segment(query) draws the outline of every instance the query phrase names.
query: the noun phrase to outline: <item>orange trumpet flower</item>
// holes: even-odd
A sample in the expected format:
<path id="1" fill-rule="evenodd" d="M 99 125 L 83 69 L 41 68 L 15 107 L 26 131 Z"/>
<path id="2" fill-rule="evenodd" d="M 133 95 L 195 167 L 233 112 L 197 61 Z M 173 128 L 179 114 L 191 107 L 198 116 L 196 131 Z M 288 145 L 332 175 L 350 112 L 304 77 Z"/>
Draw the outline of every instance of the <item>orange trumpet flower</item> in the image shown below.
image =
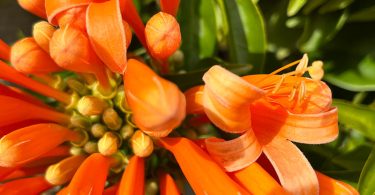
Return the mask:
<path id="1" fill-rule="evenodd" d="M 43 176 L 36 176 L 38 177 L 33 177 L 20 179 L 11 181 L 4 184 L 0 185 L 0 194 L 39 194 L 48 189 L 52 187 L 47 181 L 45 181 Z"/>
<path id="2" fill-rule="evenodd" d="M 10 57 L 10 48 L 1 38 L 0 41 L 0 59 L 7 61 L 9 61 Z"/>
<path id="3" fill-rule="evenodd" d="M 178 10 L 180 1 L 178 0 L 160 0 L 160 3 L 161 11 L 172 15 L 175 17 L 176 17 Z"/>
<path id="4" fill-rule="evenodd" d="M 145 175 L 144 170 L 144 159 L 135 155 L 130 159 L 130 160 L 128 165 L 124 172 L 118 189 L 117 194 L 126 195 L 143 195 L 144 193 L 144 179 Z"/>
<path id="5" fill-rule="evenodd" d="M 159 181 L 160 195 L 177 195 L 181 194 L 176 184 L 171 175 L 170 175 L 166 173 L 162 172 L 159 177 Z"/>
<path id="6" fill-rule="evenodd" d="M 42 18 L 46 18 L 45 1 L 46 0 L 35 0 L 31 1 L 27 0 L 18 0 L 18 2 L 21 7 L 29 12 L 34 14 Z"/>

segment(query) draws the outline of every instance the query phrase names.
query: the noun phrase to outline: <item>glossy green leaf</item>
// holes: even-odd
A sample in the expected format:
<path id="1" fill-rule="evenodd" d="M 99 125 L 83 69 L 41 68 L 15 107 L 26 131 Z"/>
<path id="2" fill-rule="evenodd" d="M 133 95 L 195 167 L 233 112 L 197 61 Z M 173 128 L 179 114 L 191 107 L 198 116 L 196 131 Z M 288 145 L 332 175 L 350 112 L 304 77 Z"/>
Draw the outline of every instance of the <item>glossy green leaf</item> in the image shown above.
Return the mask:
<path id="1" fill-rule="evenodd" d="M 201 59 L 209 57 L 212 57 L 214 53 L 216 44 L 216 37 L 214 36 L 216 33 L 215 7 L 213 0 L 202 0 L 200 1 L 199 12 L 200 17 L 199 24 L 199 56 Z"/>
<path id="2" fill-rule="evenodd" d="M 336 67 L 341 67 L 339 68 L 332 68 L 332 70 L 327 72 L 325 79 L 329 82 L 341 88 L 352 91 L 375 91 L 375 54 L 368 54 L 364 57 L 357 60 L 354 54 L 348 54 L 348 56 L 346 57 L 343 56 L 344 60 Z M 346 58 L 351 58 L 346 61 L 345 60 Z M 348 65 L 345 64 L 348 63 Z"/>
<path id="3" fill-rule="evenodd" d="M 361 173 L 358 185 L 358 189 L 361 195 L 373 195 L 375 192 L 375 150 L 375 146 L 374 146 L 371 153 L 368 158 L 365 164 Z"/>
<path id="4" fill-rule="evenodd" d="M 316 15 L 308 18 L 306 21 L 303 33 L 298 41 L 298 46 L 301 51 L 306 53 L 314 51 L 318 49 L 323 45 L 332 39 L 336 34 L 342 28 L 346 21 L 348 17 L 348 13 L 349 12 L 345 11 L 340 13 L 335 13 L 323 15 Z"/>
<path id="5" fill-rule="evenodd" d="M 349 18 L 350 21 L 363 21 L 361 22 L 368 21 L 374 21 L 375 19 L 375 5 L 368 7 L 359 11 L 352 13 Z"/>
<path id="6" fill-rule="evenodd" d="M 355 1 L 353 0 L 330 0 L 319 9 L 319 13 L 324 14 L 326 13 L 335 11 L 346 8 L 347 7 Z"/>
<path id="7" fill-rule="evenodd" d="M 308 0 L 289 0 L 288 8 L 287 10 L 287 14 L 288 16 L 292 16 L 298 13 L 299 10 L 304 6 L 307 1 Z"/>
<path id="8" fill-rule="evenodd" d="M 375 122 L 374 124 L 375 118 L 375 110 L 371 109 L 367 106 L 365 105 L 353 104 L 350 102 L 343 100 L 336 99 L 335 101 L 334 99 L 333 105 L 338 107 L 339 111 L 338 115 L 339 117 L 339 122 L 347 127 L 360 132 L 365 136 L 371 140 L 375 140 Z"/>
<path id="9" fill-rule="evenodd" d="M 327 1 L 329 0 L 315 0 L 313 1 L 308 1 L 304 7 L 303 9 L 303 13 L 307 15 L 309 14 L 316 9 L 322 5 Z"/>
<path id="10" fill-rule="evenodd" d="M 228 23 L 229 31 L 229 36 L 228 41 L 230 61 L 237 64 L 254 64 L 254 72 L 260 72 L 262 69 L 262 65 L 264 58 L 266 47 L 265 30 L 262 16 L 256 5 L 252 1 L 244 0 L 223 0 Z"/>

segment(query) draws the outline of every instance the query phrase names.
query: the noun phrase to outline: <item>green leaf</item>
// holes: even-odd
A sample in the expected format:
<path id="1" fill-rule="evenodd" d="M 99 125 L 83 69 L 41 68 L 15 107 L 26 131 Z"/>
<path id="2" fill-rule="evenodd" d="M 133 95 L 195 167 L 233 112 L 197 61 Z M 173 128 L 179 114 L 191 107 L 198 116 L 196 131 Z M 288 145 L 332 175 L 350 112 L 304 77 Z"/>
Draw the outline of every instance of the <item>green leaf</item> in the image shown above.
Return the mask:
<path id="1" fill-rule="evenodd" d="M 307 1 L 308 0 L 289 0 L 288 8 L 287 11 L 287 15 L 289 16 L 293 16 L 304 6 Z"/>
<path id="2" fill-rule="evenodd" d="M 304 7 L 303 9 L 303 13 L 306 15 L 310 14 L 313 11 L 320 6 L 324 4 L 327 0 L 315 0 L 313 1 L 308 1 Z"/>
<path id="3" fill-rule="evenodd" d="M 317 15 L 310 17 L 306 20 L 304 31 L 299 40 L 298 41 L 298 45 L 299 49 L 303 52 L 311 52 L 317 50 L 324 44 L 331 40 L 336 34 L 342 28 L 346 21 L 348 17 L 348 12 L 344 10 L 344 12 L 328 14 L 324 15 Z"/>
<path id="4" fill-rule="evenodd" d="M 259 73 L 262 69 L 262 65 L 264 60 L 265 52 L 266 48 L 265 29 L 262 16 L 259 10 L 255 4 L 251 1 L 247 0 L 223 0 L 224 5 L 229 29 L 229 35 L 228 40 L 230 61 L 236 64 L 254 64 L 254 71 Z"/>
<path id="5" fill-rule="evenodd" d="M 352 13 L 349 18 L 350 21 L 362 21 L 360 22 L 367 21 L 371 21 L 375 20 L 375 5 L 361 10 L 357 12 Z"/>
<path id="6" fill-rule="evenodd" d="M 213 1 L 214 0 L 202 0 L 200 1 L 199 12 L 200 17 L 199 24 L 199 55 L 200 59 L 210 57 L 214 54 L 216 42 L 216 37 L 212 35 L 216 35 L 216 29 L 215 10 L 215 5 Z"/>
<path id="7" fill-rule="evenodd" d="M 371 140 L 375 140 L 375 122 L 374 124 L 375 118 L 375 110 L 369 108 L 368 106 L 356 104 L 351 104 L 353 103 L 343 100 L 336 99 L 333 101 L 333 105 L 338 107 L 339 111 L 338 114 L 339 118 L 339 122 L 347 127 L 360 132 L 365 136 Z"/>
<path id="8" fill-rule="evenodd" d="M 373 195 L 375 192 L 375 150 L 375 146 L 374 146 L 371 153 L 368 158 L 365 164 L 361 173 L 358 185 L 358 189 L 361 195 Z"/>
<path id="9" fill-rule="evenodd" d="M 332 70 L 329 70 L 325 76 L 325 80 L 341 88 L 352 91 L 375 91 L 375 54 L 368 54 L 361 58 L 357 59 L 356 55 L 352 54 L 348 54 L 347 58 L 343 55 L 341 62 L 340 60 L 335 62 L 341 67 L 336 69 L 336 63 Z"/>
<path id="10" fill-rule="evenodd" d="M 330 0 L 319 9 L 319 13 L 324 14 L 326 13 L 335 11 L 346 8 L 347 7 L 355 1 L 353 0 Z"/>

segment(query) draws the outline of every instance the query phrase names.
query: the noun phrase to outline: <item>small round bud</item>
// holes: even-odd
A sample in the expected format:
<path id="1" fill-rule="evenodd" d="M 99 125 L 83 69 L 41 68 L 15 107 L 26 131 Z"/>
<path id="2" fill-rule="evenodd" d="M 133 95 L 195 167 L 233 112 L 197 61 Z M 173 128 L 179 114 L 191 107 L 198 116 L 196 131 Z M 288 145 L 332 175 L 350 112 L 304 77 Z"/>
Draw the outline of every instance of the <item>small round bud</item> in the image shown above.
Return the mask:
<path id="1" fill-rule="evenodd" d="M 154 179 L 149 179 L 151 180 L 147 180 L 145 186 L 145 194 L 150 195 L 156 195 L 158 193 L 159 187 L 157 181 Z"/>
<path id="2" fill-rule="evenodd" d="M 141 131 L 139 130 L 135 132 L 131 138 L 131 141 L 130 141 L 132 149 L 134 154 L 140 157 L 146 157 L 150 155 L 153 151 L 154 148 L 152 139 L 147 135 Z"/>
<path id="3" fill-rule="evenodd" d="M 84 129 L 88 129 L 89 128 L 91 124 L 88 118 L 85 117 L 79 114 L 80 113 L 73 112 L 73 114 L 70 119 L 70 122 L 72 127 L 76 127 Z"/>
<path id="4" fill-rule="evenodd" d="M 94 124 L 91 128 L 91 133 L 94 137 L 99 138 L 101 138 L 107 131 L 107 130 L 106 126 L 103 125 L 99 123 Z"/>
<path id="5" fill-rule="evenodd" d="M 131 126 L 127 124 L 128 125 L 123 126 L 120 131 L 120 134 L 123 140 L 124 138 L 124 140 L 128 139 L 132 136 L 134 132 L 134 128 Z"/>
<path id="6" fill-rule="evenodd" d="M 97 115 L 101 114 L 108 106 L 108 104 L 104 101 L 94 96 L 83 96 L 79 101 L 77 106 L 77 110 L 82 114 L 86 116 Z"/>
<path id="7" fill-rule="evenodd" d="M 117 152 L 119 145 L 119 139 L 115 134 L 111 132 L 108 132 L 104 134 L 104 135 L 98 142 L 98 149 L 100 153 L 106 156 L 109 156 Z"/>
<path id="8" fill-rule="evenodd" d="M 85 152 L 89 153 L 90 154 L 98 152 L 98 145 L 97 143 L 92 141 L 88 141 L 84 146 L 83 148 Z"/>
<path id="9" fill-rule="evenodd" d="M 33 25 L 33 32 L 32 30 L 33 37 L 36 42 L 45 52 L 49 53 L 49 43 L 52 36 L 56 29 L 52 25 L 45 21 L 41 21 L 36 23 Z"/>
<path id="10" fill-rule="evenodd" d="M 121 128 L 122 122 L 121 118 L 119 116 L 116 111 L 112 108 L 108 108 L 104 111 L 103 116 L 103 120 L 105 124 L 106 124 L 109 129 L 113 130 L 117 130 Z"/>
<path id="11" fill-rule="evenodd" d="M 66 81 L 66 82 L 69 87 L 70 88 L 74 91 L 81 95 L 86 95 L 90 93 L 89 89 L 82 83 L 76 79 L 74 78 L 68 78 Z"/>
<path id="12" fill-rule="evenodd" d="M 82 148 L 81 147 L 77 147 L 73 146 L 72 148 L 71 146 L 69 153 L 70 151 L 70 154 L 74 156 L 84 154 L 84 152 Z"/>
<path id="13" fill-rule="evenodd" d="M 151 18 L 147 23 L 145 29 L 145 33 L 147 45 L 150 51 L 152 56 L 158 59 L 162 59 L 162 60 L 166 59 L 170 56 L 179 48 L 181 41 L 181 37 L 180 28 L 178 23 L 175 18 L 171 15 L 163 12 L 160 12 L 151 17 Z"/>
<path id="14" fill-rule="evenodd" d="M 75 156 L 71 156 L 53 165 L 50 165 L 46 171 L 45 175 L 45 179 L 50 183 L 53 185 L 61 185 L 67 183 L 72 178 L 74 174 L 86 157 L 82 155 L 77 155 Z"/>
<path id="15" fill-rule="evenodd" d="M 322 61 L 315 61 L 313 62 L 311 67 L 309 67 L 308 71 L 311 78 L 316 81 L 320 81 L 323 77 L 324 76 L 323 63 Z"/>

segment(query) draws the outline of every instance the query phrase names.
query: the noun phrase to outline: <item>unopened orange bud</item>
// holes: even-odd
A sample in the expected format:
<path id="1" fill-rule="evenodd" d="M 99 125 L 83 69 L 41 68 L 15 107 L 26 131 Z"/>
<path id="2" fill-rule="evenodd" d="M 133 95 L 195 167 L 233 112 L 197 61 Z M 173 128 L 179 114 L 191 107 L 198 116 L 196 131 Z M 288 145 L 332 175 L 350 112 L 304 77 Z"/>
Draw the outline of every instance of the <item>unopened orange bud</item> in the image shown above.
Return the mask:
<path id="1" fill-rule="evenodd" d="M 92 48 L 85 32 L 77 28 L 67 25 L 55 31 L 50 42 L 50 54 L 53 60 L 61 67 L 65 69 L 77 72 L 91 73 L 95 73 L 98 68 L 102 63 L 96 55 Z"/>
<path id="2" fill-rule="evenodd" d="M 54 72 L 62 70 L 40 46 L 35 42 L 34 38 L 28 37 L 30 38 L 25 38 L 18 41 L 12 46 L 11 51 L 11 62 L 14 67 L 20 72 L 28 74 L 37 73 L 47 73 Z"/>
<path id="3" fill-rule="evenodd" d="M 58 24 L 61 28 L 66 26 L 67 25 L 73 26 L 82 30 L 84 30 L 86 25 L 86 11 L 87 7 L 88 6 L 84 5 L 82 6 L 81 6 L 70 8 L 64 11 L 63 11 L 56 16 L 56 18 L 58 22 Z"/>
<path id="4" fill-rule="evenodd" d="M 46 18 L 45 4 L 45 0 L 18 0 L 18 2 L 21 7 L 29 12 L 34 14 L 42 18 Z"/>
<path id="5" fill-rule="evenodd" d="M 73 176 L 76 171 L 80 165 L 85 159 L 86 157 L 82 155 L 78 155 L 76 156 L 71 156 L 59 162 L 48 167 L 48 168 L 45 174 L 45 179 L 50 183 L 54 185 L 61 185 L 67 183 Z"/>
<path id="6" fill-rule="evenodd" d="M 111 132 L 108 132 L 104 134 L 104 135 L 98 142 L 98 149 L 101 154 L 105 156 L 109 156 L 117 152 L 119 145 L 119 139 L 115 134 Z"/>
<path id="7" fill-rule="evenodd" d="M 140 157 L 146 157 L 150 155 L 153 152 L 154 148 L 152 139 L 147 135 L 142 132 L 142 131 L 139 130 L 135 132 L 131 138 L 131 146 L 134 154 Z"/>
<path id="8" fill-rule="evenodd" d="M 175 18 L 171 15 L 163 12 L 159 12 L 152 17 L 147 23 L 145 28 L 145 32 L 146 40 L 149 50 L 152 56 L 158 59 L 166 59 L 170 56 L 179 48 L 181 41 L 181 37 L 180 28 L 178 23 Z"/>
<path id="9" fill-rule="evenodd" d="M 108 104 L 103 100 L 94 96 L 83 96 L 79 101 L 77 105 L 77 110 L 82 114 L 86 116 L 97 115 L 101 114 L 108 106 Z"/>
<path id="10" fill-rule="evenodd" d="M 78 133 L 64 127 L 50 123 L 45 124 L 39 124 L 30 126 L 16 130 L 6 135 L 0 139 L 0 166 L 5 167 L 15 167 L 31 161 L 46 153 L 66 141 L 79 141 L 80 137 Z"/>
<path id="11" fill-rule="evenodd" d="M 45 52 L 49 53 L 49 43 L 52 36 L 56 29 L 52 25 L 45 21 L 42 21 L 35 23 L 33 27 L 33 37 L 35 41 Z"/>
<path id="12" fill-rule="evenodd" d="M 123 21 L 124 30 L 125 28 L 126 43 L 126 47 L 128 48 L 131 42 L 132 38 L 132 31 L 129 25 L 126 21 L 123 20 L 122 23 Z"/>

